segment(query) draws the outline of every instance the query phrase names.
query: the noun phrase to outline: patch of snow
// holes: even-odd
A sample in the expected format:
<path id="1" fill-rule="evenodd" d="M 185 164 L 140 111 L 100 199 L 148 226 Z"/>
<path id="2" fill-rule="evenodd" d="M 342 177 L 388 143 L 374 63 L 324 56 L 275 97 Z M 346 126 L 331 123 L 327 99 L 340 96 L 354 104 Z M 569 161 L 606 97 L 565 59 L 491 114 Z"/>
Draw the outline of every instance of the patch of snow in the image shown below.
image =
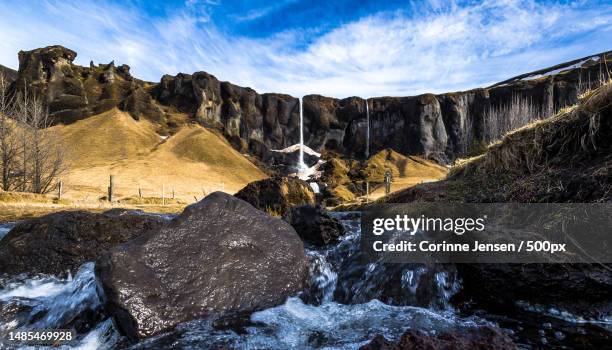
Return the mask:
<path id="1" fill-rule="evenodd" d="M 582 65 L 591 60 L 591 61 L 595 61 L 595 62 L 599 60 L 599 56 L 595 56 L 583 60 L 572 65 L 567 66 L 550 71 L 547 72 L 542 74 L 537 74 L 520 79 L 525 81 L 538 79 L 542 77 L 553 75 L 569 70 L 581 67 Z"/>
<path id="2" fill-rule="evenodd" d="M 314 192 L 316 194 L 320 193 L 320 189 L 318 184 L 315 182 L 310 182 L 309 184 L 310 186 Z"/>
<path id="3" fill-rule="evenodd" d="M 300 148 L 300 144 L 295 144 L 280 150 L 272 150 L 273 152 L 288 153 L 292 153 L 296 151 L 299 151 Z M 317 152 L 305 145 L 303 147 L 304 153 L 306 153 L 316 157 L 321 157 L 321 154 Z"/>

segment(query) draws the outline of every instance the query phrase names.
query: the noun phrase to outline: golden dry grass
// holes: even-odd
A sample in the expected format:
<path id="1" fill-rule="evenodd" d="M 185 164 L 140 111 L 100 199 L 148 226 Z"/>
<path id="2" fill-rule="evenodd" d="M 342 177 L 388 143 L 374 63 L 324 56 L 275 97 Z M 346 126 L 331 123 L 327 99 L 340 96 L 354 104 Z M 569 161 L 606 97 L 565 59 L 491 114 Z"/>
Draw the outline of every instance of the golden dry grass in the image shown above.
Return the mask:
<path id="1" fill-rule="evenodd" d="M 612 104 L 612 82 L 608 82 L 598 88 L 581 95 L 578 105 L 565 108 L 552 117 L 531 123 L 508 133 L 499 141 L 488 146 L 487 152 L 483 155 L 459 162 L 451 170 L 449 176 L 480 175 L 503 172 L 533 173 L 547 167 L 552 158 L 571 157 L 591 149 L 597 149 L 597 143 L 598 131 L 601 120 L 600 111 Z"/>
<path id="2" fill-rule="evenodd" d="M 365 167 L 362 172 L 369 183 L 380 183 L 384 182 L 384 175 L 386 171 L 391 171 L 393 179 L 391 187 L 391 192 L 395 192 L 425 182 L 437 181 L 445 178 L 448 172 L 448 168 L 437 163 L 417 156 L 405 156 L 390 149 L 386 149 L 372 156 L 367 162 Z M 373 200 L 384 196 L 384 186 L 377 186 L 371 193 L 368 199 Z"/>
<path id="3" fill-rule="evenodd" d="M 73 124 L 52 127 L 49 132 L 57 132 L 62 138 L 66 147 L 67 171 L 62 177 L 66 199 L 82 201 L 95 201 L 106 195 L 110 175 L 114 176 L 116 198 L 125 197 L 137 197 L 141 188 L 143 197 L 161 198 L 163 189 L 166 198 L 171 197 L 174 190 L 176 198 L 186 203 L 192 202 L 213 191 L 222 190 L 231 193 L 236 192 L 249 182 L 265 178 L 265 174 L 236 150 L 222 137 L 198 125 L 189 124 L 184 126 L 173 135 L 166 139 L 157 134 L 155 124 L 145 120 L 136 121 L 128 114 L 115 109 L 80 121 Z"/>

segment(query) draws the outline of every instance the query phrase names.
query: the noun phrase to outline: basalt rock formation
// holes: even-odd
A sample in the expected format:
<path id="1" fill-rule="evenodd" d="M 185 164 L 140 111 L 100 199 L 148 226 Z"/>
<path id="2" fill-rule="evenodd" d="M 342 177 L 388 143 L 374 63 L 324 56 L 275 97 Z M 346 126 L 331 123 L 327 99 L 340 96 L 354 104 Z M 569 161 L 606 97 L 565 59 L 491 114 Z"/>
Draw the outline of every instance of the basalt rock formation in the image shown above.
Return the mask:
<path id="1" fill-rule="evenodd" d="M 41 96 L 48 106 L 50 115 L 56 123 L 70 123 L 118 107 L 131 112 L 137 118 L 144 114 L 149 118 L 158 122 L 163 122 L 163 114 L 160 108 L 155 104 L 148 91 L 151 84 L 139 80 L 131 76 L 129 66 L 125 65 L 116 66 L 114 62 L 96 65 L 91 62 L 89 67 L 84 67 L 72 64 L 78 53 L 61 46 L 52 46 L 29 51 L 19 51 L 19 69 L 11 90 L 18 92 L 29 91 Z"/>
<path id="2" fill-rule="evenodd" d="M 14 275 L 23 273 L 30 274 L 48 274 L 61 275 L 67 272 L 74 274 L 83 263 L 95 260 L 113 247 L 136 237 L 149 230 L 159 228 L 164 222 L 163 218 L 120 209 L 116 209 L 103 213 L 91 213 L 82 211 L 54 213 L 19 223 L 0 241 L 0 274 Z"/>
<path id="3" fill-rule="evenodd" d="M 68 123 L 116 107 L 129 111 L 133 116 L 150 118 L 166 128 L 173 128 L 169 112 L 179 111 L 191 114 L 193 120 L 209 127 L 218 128 L 238 150 L 263 158 L 268 150 L 285 148 L 299 142 L 299 100 L 289 95 L 271 93 L 259 94 L 252 89 L 221 81 L 206 72 L 163 76 L 158 84 L 144 82 L 132 77 L 126 65 L 116 67 L 113 63 L 87 67 L 78 66 L 72 63 L 77 53 L 59 45 L 20 53 L 18 78 L 13 89 L 21 89 L 25 85 L 40 92 L 49 103 L 49 109 L 56 123 Z M 612 53 L 608 52 L 517 77 L 491 87 L 438 95 L 428 94 L 410 97 L 378 97 L 368 99 L 371 123 L 371 154 L 389 147 L 402 154 L 420 155 L 443 162 L 478 151 L 505 130 L 523 125 L 532 119 L 553 113 L 563 107 L 575 103 L 579 94 L 609 77 L 605 63 L 612 58 Z M 309 94 L 303 98 L 305 143 L 317 152 L 330 151 L 349 157 L 363 157 L 366 147 L 366 124 L 365 99 L 354 97 L 339 99 Z"/>
<path id="4" fill-rule="evenodd" d="M 267 215 L 242 200 L 221 192 L 214 192 L 198 203 L 188 206 L 183 213 L 159 230 L 140 237 L 116 248 L 96 263 L 96 275 L 101 282 L 107 299 L 106 308 L 116 321 L 121 332 L 133 340 L 144 338 L 168 329 L 180 323 L 207 317 L 213 318 L 236 314 L 244 314 L 278 305 L 284 302 L 286 298 L 301 291 L 307 274 L 308 266 L 303 244 L 291 226 L 284 221 Z"/>

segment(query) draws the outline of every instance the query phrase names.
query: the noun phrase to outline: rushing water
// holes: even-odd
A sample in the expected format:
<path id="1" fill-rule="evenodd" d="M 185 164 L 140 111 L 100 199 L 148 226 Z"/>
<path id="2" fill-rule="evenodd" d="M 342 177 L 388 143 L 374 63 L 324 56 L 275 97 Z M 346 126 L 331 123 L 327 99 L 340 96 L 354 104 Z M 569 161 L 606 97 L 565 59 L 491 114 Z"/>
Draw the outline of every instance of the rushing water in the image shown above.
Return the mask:
<path id="1" fill-rule="evenodd" d="M 92 340 L 103 325 L 92 325 L 90 321 L 99 321 L 97 315 L 102 315 L 102 305 L 94 274 L 94 263 L 86 263 L 79 270 L 74 277 L 69 276 L 65 279 L 60 279 L 53 277 L 37 277 L 24 280 L 17 278 L 14 282 L 6 283 L 0 293 L 0 308 L 1 312 L 0 336 L 15 330 L 36 330 L 73 328 L 82 333 L 80 340 L 73 345 L 78 348 L 85 344 L 102 343 Z M 2 336 L 0 342 L 0 348 L 10 346 L 2 342 L 7 338 Z"/>
<path id="2" fill-rule="evenodd" d="M 15 223 L 6 223 L 4 224 L 0 224 L 0 241 L 15 225 Z"/>
<path id="3" fill-rule="evenodd" d="M 359 240 L 361 232 L 357 213 L 333 213 L 342 222 L 348 232 L 338 244 L 324 248 L 306 247 L 310 265 L 310 275 L 305 289 L 300 295 L 290 298 L 282 305 L 254 313 L 239 329 L 217 328 L 211 321 L 199 320 L 181 324 L 175 329 L 132 346 L 133 349 L 172 348 L 212 348 L 220 346 L 242 349 L 356 349 L 370 341 L 375 335 L 382 334 L 388 339 L 396 339 L 408 329 L 418 329 L 429 334 L 447 330 L 461 330 L 491 323 L 483 318 L 474 316 L 460 316 L 448 303 L 451 296 L 459 290 L 460 284 L 452 268 L 433 266 L 401 264 L 363 263 L 360 258 Z M 124 342 L 102 309 L 102 294 L 94 277 L 94 263 L 85 263 L 74 276 L 63 279 L 42 276 L 28 279 L 16 278 L 0 290 L 0 339 L 10 330 L 76 328 L 78 336 L 69 348 L 86 349 L 111 349 Z M 550 330 L 550 340 L 564 340 L 566 332 L 557 328 Z M 0 349 L 10 346 L 0 341 Z"/>

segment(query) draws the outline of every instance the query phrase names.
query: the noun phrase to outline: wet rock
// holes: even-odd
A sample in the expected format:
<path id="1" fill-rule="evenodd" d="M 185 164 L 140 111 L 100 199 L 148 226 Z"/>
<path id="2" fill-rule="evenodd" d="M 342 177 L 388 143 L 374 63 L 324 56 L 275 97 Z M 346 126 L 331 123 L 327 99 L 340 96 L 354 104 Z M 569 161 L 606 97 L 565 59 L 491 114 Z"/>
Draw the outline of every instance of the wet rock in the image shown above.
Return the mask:
<path id="1" fill-rule="evenodd" d="M 20 299 L 16 299 L 4 300 L 0 300 L 0 322 L 4 325 L 10 325 L 12 321 L 12 326 L 6 326 L 6 330 L 13 329 L 20 325 L 27 323 L 31 317 L 32 310 L 34 309 L 35 303 L 29 302 L 24 298 Z M 0 329 L 0 334 L 4 333 L 4 329 Z"/>
<path id="2" fill-rule="evenodd" d="M 360 350 L 421 350 L 425 349 L 440 350 L 473 350 L 478 349 L 482 350 L 489 349 L 518 349 L 515 343 L 506 335 L 502 333 L 500 329 L 489 327 L 479 327 L 457 330 L 447 331 L 436 334 L 429 334 L 425 332 L 417 330 L 409 330 L 404 333 L 397 343 L 386 340 L 383 336 L 379 335 L 373 339 L 370 343 L 361 347 Z"/>
<path id="3" fill-rule="evenodd" d="M 308 268 L 303 244 L 289 224 L 262 212 L 245 202 L 225 193 L 215 192 L 198 203 L 191 205 L 168 225 L 113 249 L 96 263 L 96 273 L 108 298 L 106 308 L 115 319 L 121 332 L 133 340 L 150 336 L 184 322 L 205 317 L 215 318 L 230 314 L 251 312 L 281 304 L 287 297 L 296 293 L 302 289 Z"/>
<path id="4" fill-rule="evenodd" d="M 454 266 L 438 264 L 430 266 L 423 264 L 407 264 L 376 262 L 368 263 L 368 258 L 362 251 L 358 251 L 344 260 L 339 270 L 337 286 L 334 292 L 334 300 L 342 303 L 351 304 L 365 303 L 374 298 L 391 305 L 411 305 L 430 308 L 442 309 L 448 306 L 450 298 L 459 290 L 460 286 Z"/>
<path id="5" fill-rule="evenodd" d="M 308 183 L 297 178 L 293 177 L 273 177 L 266 179 L 252 182 L 235 194 L 235 196 L 249 203 L 255 207 L 272 215 L 277 216 L 289 216 L 292 207 L 303 205 L 315 205 L 315 196 L 314 192 Z"/>
<path id="6" fill-rule="evenodd" d="M 344 229 L 340 221 L 330 216 L 321 205 L 316 206 L 306 205 L 292 208 L 290 216 L 288 220 L 301 238 L 308 243 L 317 246 L 323 246 L 337 243 L 342 235 L 344 235 Z"/>
<path id="7" fill-rule="evenodd" d="M 0 274 L 13 275 L 24 273 L 29 274 L 50 274 L 61 275 L 67 272 L 74 273 L 85 262 L 95 260 L 113 247 L 138 236 L 147 230 L 159 228 L 165 221 L 158 217 L 144 215 L 131 211 L 114 209 L 105 213 L 92 213 L 83 211 L 61 212 L 51 214 L 19 223 L 0 241 Z"/>
<path id="8" fill-rule="evenodd" d="M 524 301 L 534 304 L 558 308 L 587 317 L 602 317 L 599 313 L 611 310 L 610 295 L 612 295 L 612 274 L 610 274 L 610 266 L 591 264 L 460 264 L 456 267 L 463 282 L 463 288 L 458 296 L 458 300 L 474 300 L 484 306 L 506 309 L 513 306 L 518 301 Z M 508 288 L 508 283 L 512 283 L 513 288 Z"/>

